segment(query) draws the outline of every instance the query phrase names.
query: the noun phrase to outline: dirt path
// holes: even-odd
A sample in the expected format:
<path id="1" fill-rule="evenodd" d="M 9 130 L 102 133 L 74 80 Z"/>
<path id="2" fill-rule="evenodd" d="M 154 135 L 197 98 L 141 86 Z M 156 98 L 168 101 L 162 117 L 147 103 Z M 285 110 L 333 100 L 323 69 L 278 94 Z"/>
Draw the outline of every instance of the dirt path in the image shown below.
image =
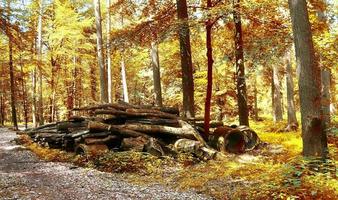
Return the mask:
<path id="1" fill-rule="evenodd" d="M 100 172 L 96 170 L 77 167 L 66 163 L 57 163 L 47 162 L 40 160 L 28 150 L 11 142 L 16 136 L 15 132 L 9 130 L 4 128 L 0 128 L 0 199 L 53 199 L 58 200 L 91 199 L 89 200 L 98 199 L 102 200 L 107 199 L 168 199 L 209 199 L 193 192 L 181 192 L 173 191 L 160 185 L 156 185 L 149 187 L 145 187 L 134 185 L 122 180 L 115 174 Z"/>

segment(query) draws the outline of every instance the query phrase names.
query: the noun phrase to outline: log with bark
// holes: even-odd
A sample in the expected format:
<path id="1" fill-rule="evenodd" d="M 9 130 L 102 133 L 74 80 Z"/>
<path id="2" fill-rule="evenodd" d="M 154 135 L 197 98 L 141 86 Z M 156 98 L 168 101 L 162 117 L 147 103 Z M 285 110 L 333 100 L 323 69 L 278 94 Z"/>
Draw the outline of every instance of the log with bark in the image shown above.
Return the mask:
<path id="1" fill-rule="evenodd" d="M 214 122 L 210 123 L 210 128 L 216 128 L 209 138 L 203 138 L 204 129 L 203 119 L 195 118 L 184 119 L 179 117 L 179 113 L 177 108 L 165 107 L 158 107 L 150 105 L 134 105 L 122 102 L 87 106 L 80 108 L 74 108 L 73 111 L 81 111 L 81 116 L 72 116 L 69 120 L 50 124 L 26 131 L 35 141 L 68 151 L 74 151 L 78 153 L 91 153 L 95 152 L 95 148 L 101 152 L 112 149 L 117 150 L 130 150 L 143 151 L 157 156 L 170 155 L 175 155 L 180 152 L 190 153 L 203 160 L 223 158 L 225 152 L 237 153 L 241 153 L 255 148 L 259 142 L 257 134 L 246 126 L 224 126 L 223 122 Z"/>

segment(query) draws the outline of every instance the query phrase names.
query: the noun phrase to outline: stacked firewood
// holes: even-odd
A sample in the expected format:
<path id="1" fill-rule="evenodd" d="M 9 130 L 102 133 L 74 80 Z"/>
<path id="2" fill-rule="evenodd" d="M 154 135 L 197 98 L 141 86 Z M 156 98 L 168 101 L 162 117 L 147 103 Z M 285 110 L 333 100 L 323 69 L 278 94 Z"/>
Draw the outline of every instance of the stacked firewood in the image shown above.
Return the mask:
<path id="1" fill-rule="evenodd" d="M 180 152 L 187 152 L 192 153 L 201 158 L 206 159 L 212 159 L 226 152 L 239 153 L 252 149 L 260 142 L 256 133 L 247 127 L 233 127 L 225 126 L 220 122 L 215 122 L 211 123 L 211 127 L 216 129 L 208 138 L 202 137 L 204 124 L 196 119 L 184 119 L 179 116 L 179 109 L 170 107 L 142 106 L 120 102 L 111 104 L 104 104 L 73 109 L 74 116 L 67 121 L 57 122 L 24 131 L 40 144 L 69 151 L 73 151 L 80 154 L 94 152 L 112 150 L 120 151 L 127 150 L 144 151 L 159 156 L 170 155 L 174 155 Z"/>

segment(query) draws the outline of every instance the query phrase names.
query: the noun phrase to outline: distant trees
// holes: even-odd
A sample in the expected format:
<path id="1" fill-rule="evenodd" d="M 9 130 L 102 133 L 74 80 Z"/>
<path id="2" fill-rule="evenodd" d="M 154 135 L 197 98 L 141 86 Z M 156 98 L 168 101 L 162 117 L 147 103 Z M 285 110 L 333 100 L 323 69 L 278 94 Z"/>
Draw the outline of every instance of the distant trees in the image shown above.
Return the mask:
<path id="1" fill-rule="evenodd" d="M 187 3 L 186 0 L 176 0 L 177 6 L 177 13 L 179 25 L 179 30 L 178 35 L 179 33 L 180 51 L 181 61 L 182 75 L 183 97 L 183 115 L 187 117 L 195 117 L 194 102 L 194 89 L 193 72 L 192 57 L 191 53 L 190 36 L 188 17 Z"/>
<path id="2" fill-rule="evenodd" d="M 300 73 L 299 78 L 299 90 L 300 98 L 301 118 L 302 128 L 303 150 L 303 156 L 319 156 L 324 157 L 328 154 L 327 141 L 327 137 L 325 131 L 325 124 L 323 120 L 321 109 L 321 83 L 320 70 L 317 58 L 316 59 L 309 19 L 306 0 L 289 0 L 288 2 L 290 11 L 296 54 L 297 63 L 299 66 Z"/>

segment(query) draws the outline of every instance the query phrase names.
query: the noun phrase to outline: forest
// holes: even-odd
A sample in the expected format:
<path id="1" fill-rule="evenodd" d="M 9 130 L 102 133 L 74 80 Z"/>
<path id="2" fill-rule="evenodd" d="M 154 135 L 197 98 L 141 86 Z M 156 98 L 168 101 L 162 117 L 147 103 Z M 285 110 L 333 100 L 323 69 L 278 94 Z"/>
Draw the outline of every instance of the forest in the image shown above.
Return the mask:
<path id="1" fill-rule="evenodd" d="M 88 159 L 36 145 L 23 136 L 24 144 L 41 158 L 52 161 L 65 161 L 106 171 L 130 174 L 123 178 L 133 182 L 150 184 L 160 177 L 162 183 L 181 190 L 192 189 L 217 199 L 338 199 L 337 171 L 338 133 L 338 1 L 334 0 L 174 0 L 2 0 L 0 6 L 0 127 L 9 127 L 13 130 L 44 127 L 61 121 L 74 120 L 86 110 L 91 114 L 123 118 L 125 124 L 105 126 L 98 118 L 88 123 L 88 130 L 112 131 L 123 132 L 122 135 L 146 137 L 143 133 L 163 132 L 186 138 L 194 137 L 208 148 L 210 137 L 217 133 L 217 124 L 229 128 L 244 126 L 256 133 L 260 143 L 255 150 L 225 153 L 225 157 L 208 161 L 184 154 L 174 158 L 159 159 L 134 152 L 102 155 L 93 155 Z M 181 167 L 177 173 L 164 176 L 168 171 L 159 168 L 171 168 L 177 164 Z M 167 126 L 169 124 L 179 124 L 183 129 L 162 129 L 159 125 Z M 156 123 L 156 132 L 153 126 L 140 125 L 140 123 Z M 253 182 L 256 178 L 262 182 Z M 198 134 L 191 129 L 198 129 Z M 228 181 L 230 176 L 234 182 Z"/>

